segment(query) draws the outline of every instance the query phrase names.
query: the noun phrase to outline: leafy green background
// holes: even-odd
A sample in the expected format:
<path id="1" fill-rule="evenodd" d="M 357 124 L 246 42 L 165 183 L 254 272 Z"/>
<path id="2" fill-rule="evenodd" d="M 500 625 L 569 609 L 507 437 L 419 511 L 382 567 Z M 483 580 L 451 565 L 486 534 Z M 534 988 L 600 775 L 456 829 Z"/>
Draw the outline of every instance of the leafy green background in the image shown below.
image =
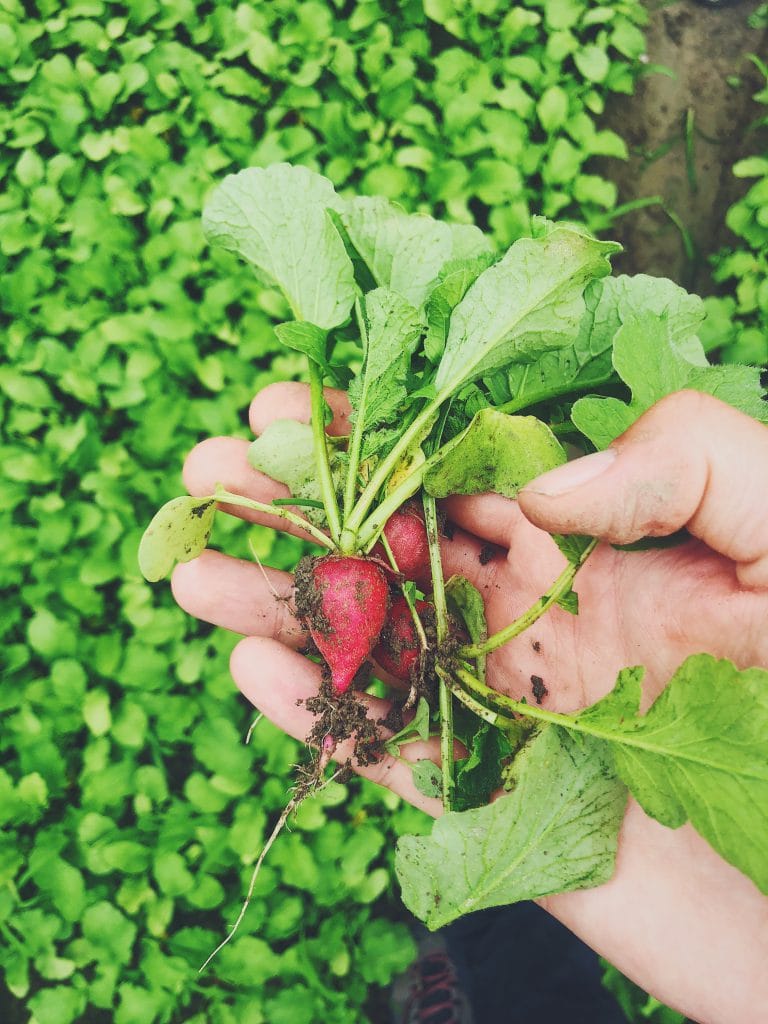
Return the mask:
<path id="1" fill-rule="evenodd" d="M 768 365 L 768 152 L 755 141 L 755 153 L 734 165 L 733 172 L 737 177 L 745 179 L 745 193 L 728 211 L 725 221 L 737 240 L 733 247 L 719 252 L 711 258 L 713 277 L 721 286 L 721 294 L 706 299 L 709 317 L 707 333 L 703 339 L 710 348 L 717 350 L 722 361 Z M 752 97 L 766 111 L 753 123 L 752 130 L 768 127 L 768 66 L 757 57 L 753 57 L 754 64 L 765 79 L 765 85 Z M 764 6 L 754 14 L 753 22 L 756 27 L 768 27 L 768 6 Z"/>
<path id="2" fill-rule="evenodd" d="M 234 920 L 259 845 L 284 804 L 297 746 L 264 721 L 247 748 L 242 741 L 252 713 L 231 685 L 226 661 L 234 638 L 191 620 L 175 607 L 167 587 L 146 585 L 136 566 L 137 540 L 155 508 L 179 491 L 184 452 L 208 434 L 246 434 L 246 405 L 258 387 L 302 374 L 301 358 L 280 350 L 271 325 L 287 315 L 281 296 L 258 287 L 246 267 L 204 244 L 199 215 L 210 186 L 227 171 L 286 159 L 324 171 L 339 190 L 388 195 L 415 209 L 485 226 L 502 247 L 527 230 L 532 211 L 603 225 L 615 202 L 615 185 L 591 171 L 591 156 L 625 156 L 624 142 L 598 122 L 611 93 L 631 91 L 643 49 L 644 12 L 638 0 L 534 0 L 512 5 L 499 0 L 286 0 L 217 2 L 3 0 L 0 4 L 0 176 L 0 309 L 6 359 L 0 369 L 2 436 L 0 571 L 4 725 L 0 738 L 0 957 L 5 978 L 0 1014 L 7 1021 L 226 1024 L 354 1024 L 381 1019 L 379 992 L 414 954 L 391 877 L 394 835 L 424 829 L 422 818 L 382 791 L 353 781 L 308 803 L 271 853 L 240 936 L 201 977 L 196 968 Z M 280 567 L 295 563 L 297 542 L 252 529 L 259 556 Z M 215 528 L 218 544 L 247 556 L 246 529 L 234 523 Z M 756 307 L 739 297 L 739 312 L 751 317 Z"/>

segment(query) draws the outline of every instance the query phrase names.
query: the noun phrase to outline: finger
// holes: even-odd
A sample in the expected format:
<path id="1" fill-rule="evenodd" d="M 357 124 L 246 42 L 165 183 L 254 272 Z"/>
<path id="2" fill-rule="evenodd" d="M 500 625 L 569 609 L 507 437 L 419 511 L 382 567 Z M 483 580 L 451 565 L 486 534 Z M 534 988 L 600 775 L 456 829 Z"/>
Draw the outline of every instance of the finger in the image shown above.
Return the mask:
<path id="1" fill-rule="evenodd" d="M 216 437 L 200 442 L 187 456 L 183 470 L 184 483 L 191 495 L 202 496 L 213 494 L 219 484 L 231 492 L 268 504 L 275 498 L 285 498 L 291 495 L 287 487 L 254 469 L 247 462 L 248 442 L 234 438 Z M 295 525 L 282 518 L 221 502 L 220 507 L 229 514 L 311 541 L 311 537 Z M 302 516 L 303 510 L 298 507 L 292 510 Z"/>
<path id="2" fill-rule="evenodd" d="M 293 581 L 290 574 L 224 555 L 215 551 L 204 551 L 197 559 L 176 566 L 171 581 L 172 590 L 177 603 L 187 612 L 202 620 L 236 633 L 273 638 L 296 650 L 306 642 L 307 636 L 295 617 L 293 605 Z"/>
<path id="3" fill-rule="evenodd" d="M 496 494 L 482 494 L 473 496 L 453 497 L 441 503 L 452 519 L 471 532 L 456 530 L 454 536 L 455 544 L 442 543 L 442 548 L 445 576 L 457 573 L 465 576 L 482 592 L 486 593 L 496 585 L 495 572 L 507 564 L 517 569 L 526 564 L 525 576 L 534 589 L 547 586 L 564 568 L 566 560 L 547 533 L 537 528 L 523 516 L 515 501 Z"/>
<path id="4" fill-rule="evenodd" d="M 536 525 L 551 531 L 596 535 L 613 543 L 629 543 L 646 536 L 666 536 L 684 527 L 714 550 L 735 562 L 738 580 L 746 587 L 768 587 L 768 516 L 765 508 L 768 491 L 768 431 L 765 426 L 709 395 L 684 390 L 657 403 L 605 451 L 578 459 L 538 478 L 521 491 L 519 501 L 523 513 Z"/>
<path id="5" fill-rule="evenodd" d="M 293 419 L 303 423 L 310 423 L 310 393 L 307 385 L 297 382 L 282 382 L 268 385 L 255 396 L 251 404 L 249 414 L 251 428 L 258 437 L 275 420 Z M 351 434 L 350 414 L 351 408 L 346 393 L 336 389 L 324 388 L 324 396 L 333 413 L 333 420 L 326 428 L 328 433 L 336 436 Z"/>
<path id="6" fill-rule="evenodd" d="M 485 592 L 492 586 L 496 571 L 506 558 L 507 551 L 485 543 L 459 529 L 450 530 L 450 536 L 442 536 L 440 541 L 441 563 L 445 580 L 454 575 L 463 576 L 479 590 Z"/>
<path id="7" fill-rule="evenodd" d="M 238 644 L 231 656 L 231 671 L 236 683 L 245 696 L 276 725 L 295 738 L 305 742 L 316 719 L 300 701 L 317 694 L 320 678 L 320 668 L 305 658 L 272 640 L 249 637 Z M 437 816 L 442 812 L 441 801 L 426 797 L 415 788 L 410 766 L 385 754 L 377 763 L 365 767 L 353 765 L 359 774 L 387 788 L 430 815 Z M 401 747 L 401 756 L 409 762 L 425 759 L 439 760 L 438 743 L 417 741 Z M 390 709 L 389 702 L 361 694 L 361 699 L 369 706 L 369 717 L 376 721 L 384 717 Z M 340 743 L 334 755 L 335 760 L 342 762 L 352 757 L 354 742 L 350 740 Z"/>
<path id="8" fill-rule="evenodd" d="M 509 549 L 512 545 L 514 537 L 524 523 L 530 530 L 530 525 L 520 511 L 516 501 L 497 494 L 485 494 L 453 496 L 441 501 L 441 506 L 446 512 L 450 520 L 481 540 Z"/>

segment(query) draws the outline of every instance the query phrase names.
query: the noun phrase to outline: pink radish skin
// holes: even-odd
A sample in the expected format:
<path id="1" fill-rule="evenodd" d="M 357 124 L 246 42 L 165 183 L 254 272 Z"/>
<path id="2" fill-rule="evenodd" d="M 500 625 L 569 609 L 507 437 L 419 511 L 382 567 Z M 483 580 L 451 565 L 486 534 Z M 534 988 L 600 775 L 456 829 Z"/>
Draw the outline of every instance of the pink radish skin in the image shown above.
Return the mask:
<path id="1" fill-rule="evenodd" d="M 355 557 L 329 556 L 316 562 L 312 570 L 312 579 L 317 600 L 315 621 L 308 624 L 313 640 L 329 667 L 333 689 L 338 694 L 344 694 L 349 688 L 355 675 L 366 660 L 377 642 L 389 611 L 389 596 L 387 580 L 381 567 L 369 560 Z"/>
<path id="2" fill-rule="evenodd" d="M 373 652 L 374 659 L 380 666 L 394 677 L 407 683 L 410 679 L 410 670 L 417 660 L 420 648 L 419 641 L 410 608 L 403 597 L 398 597 L 393 602 L 379 641 Z M 420 618 L 432 607 L 428 602 L 417 600 L 415 604 L 416 611 Z"/>
<path id="3" fill-rule="evenodd" d="M 382 531 L 388 542 L 400 572 L 406 579 L 416 582 L 421 589 L 426 590 L 431 589 L 431 574 L 427 534 L 422 515 L 417 505 L 411 502 L 398 509 L 388 520 Z M 382 544 L 377 544 L 374 548 L 372 554 L 388 564 L 388 560 Z"/>

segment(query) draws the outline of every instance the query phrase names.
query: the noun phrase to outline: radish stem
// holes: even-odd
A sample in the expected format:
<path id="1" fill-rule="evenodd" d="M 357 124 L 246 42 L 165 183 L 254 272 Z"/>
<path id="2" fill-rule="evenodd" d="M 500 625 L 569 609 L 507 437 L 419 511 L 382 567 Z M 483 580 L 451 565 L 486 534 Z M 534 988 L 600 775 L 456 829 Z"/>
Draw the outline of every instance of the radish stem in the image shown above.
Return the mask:
<path id="1" fill-rule="evenodd" d="M 213 496 L 216 501 L 264 513 L 284 519 L 311 535 L 316 543 L 331 550 L 335 550 L 335 544 L 320 530 L 304 518 L 282 507 L 257 501 L 228 491 L 219 485 Z"/>
<path id="2" fill-rule="evenodd" d="M 576 562 L 569 562 L 566 568 L 555 581 L 547 592 L 541 597 L 525 612 L 510 624 L 481 643 L 462 646 L 458 652 L 460 657 L 472 659 L 493 652 L 523 632 L 536 622 L 546 611 L 569 591 L 577 572 L 598 544 L 598 539 L 593 539 L 585 549 Z"/>
<path id="3" fill-rule="evenodd" d="M 321 495 L 325 509 L 330 535 L 337 547 L 341 531 L 338 504 L 330 467 L 325 429 L 322 371 L 310 358 L 309 366 L 311 405 L 311 423 L 313 432 L 316 464 Z"/>
<path id="4" fill-rule="evenodd" d="M 423 503 L 430 558 L 433 587 L 432 597 L 435 608 L 438 650 L 448 637 L 448 613 L 440 552 L 436 505 L 434 498 L 425 495 Z M 441 674 L 439 687 L 440 741 L 443 806 L 447 812 L 453 808 L 455 791 L 453 712 L 452 695 Z"/>

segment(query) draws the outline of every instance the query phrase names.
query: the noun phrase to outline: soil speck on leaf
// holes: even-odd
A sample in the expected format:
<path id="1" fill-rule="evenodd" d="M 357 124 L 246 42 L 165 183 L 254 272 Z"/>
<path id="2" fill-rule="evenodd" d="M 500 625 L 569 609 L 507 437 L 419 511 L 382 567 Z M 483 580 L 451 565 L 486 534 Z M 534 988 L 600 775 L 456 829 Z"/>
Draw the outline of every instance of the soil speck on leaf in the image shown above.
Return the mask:
<path id="1" fill-rule="evenodd" d="M 543 678 L 537 675 L 532 675 L 530 678 L 532 686 L 532 692 L 537 704 L 541 705 L 544 698 L 548 695 L 548 690 L 544 683 Z"/>
<path id="2" fill-rule="evenodd" d="M 206 511 L 214 503 L 212 499 L 190 509 L 190 515 L 195 518 L 201 519 Z"/>

